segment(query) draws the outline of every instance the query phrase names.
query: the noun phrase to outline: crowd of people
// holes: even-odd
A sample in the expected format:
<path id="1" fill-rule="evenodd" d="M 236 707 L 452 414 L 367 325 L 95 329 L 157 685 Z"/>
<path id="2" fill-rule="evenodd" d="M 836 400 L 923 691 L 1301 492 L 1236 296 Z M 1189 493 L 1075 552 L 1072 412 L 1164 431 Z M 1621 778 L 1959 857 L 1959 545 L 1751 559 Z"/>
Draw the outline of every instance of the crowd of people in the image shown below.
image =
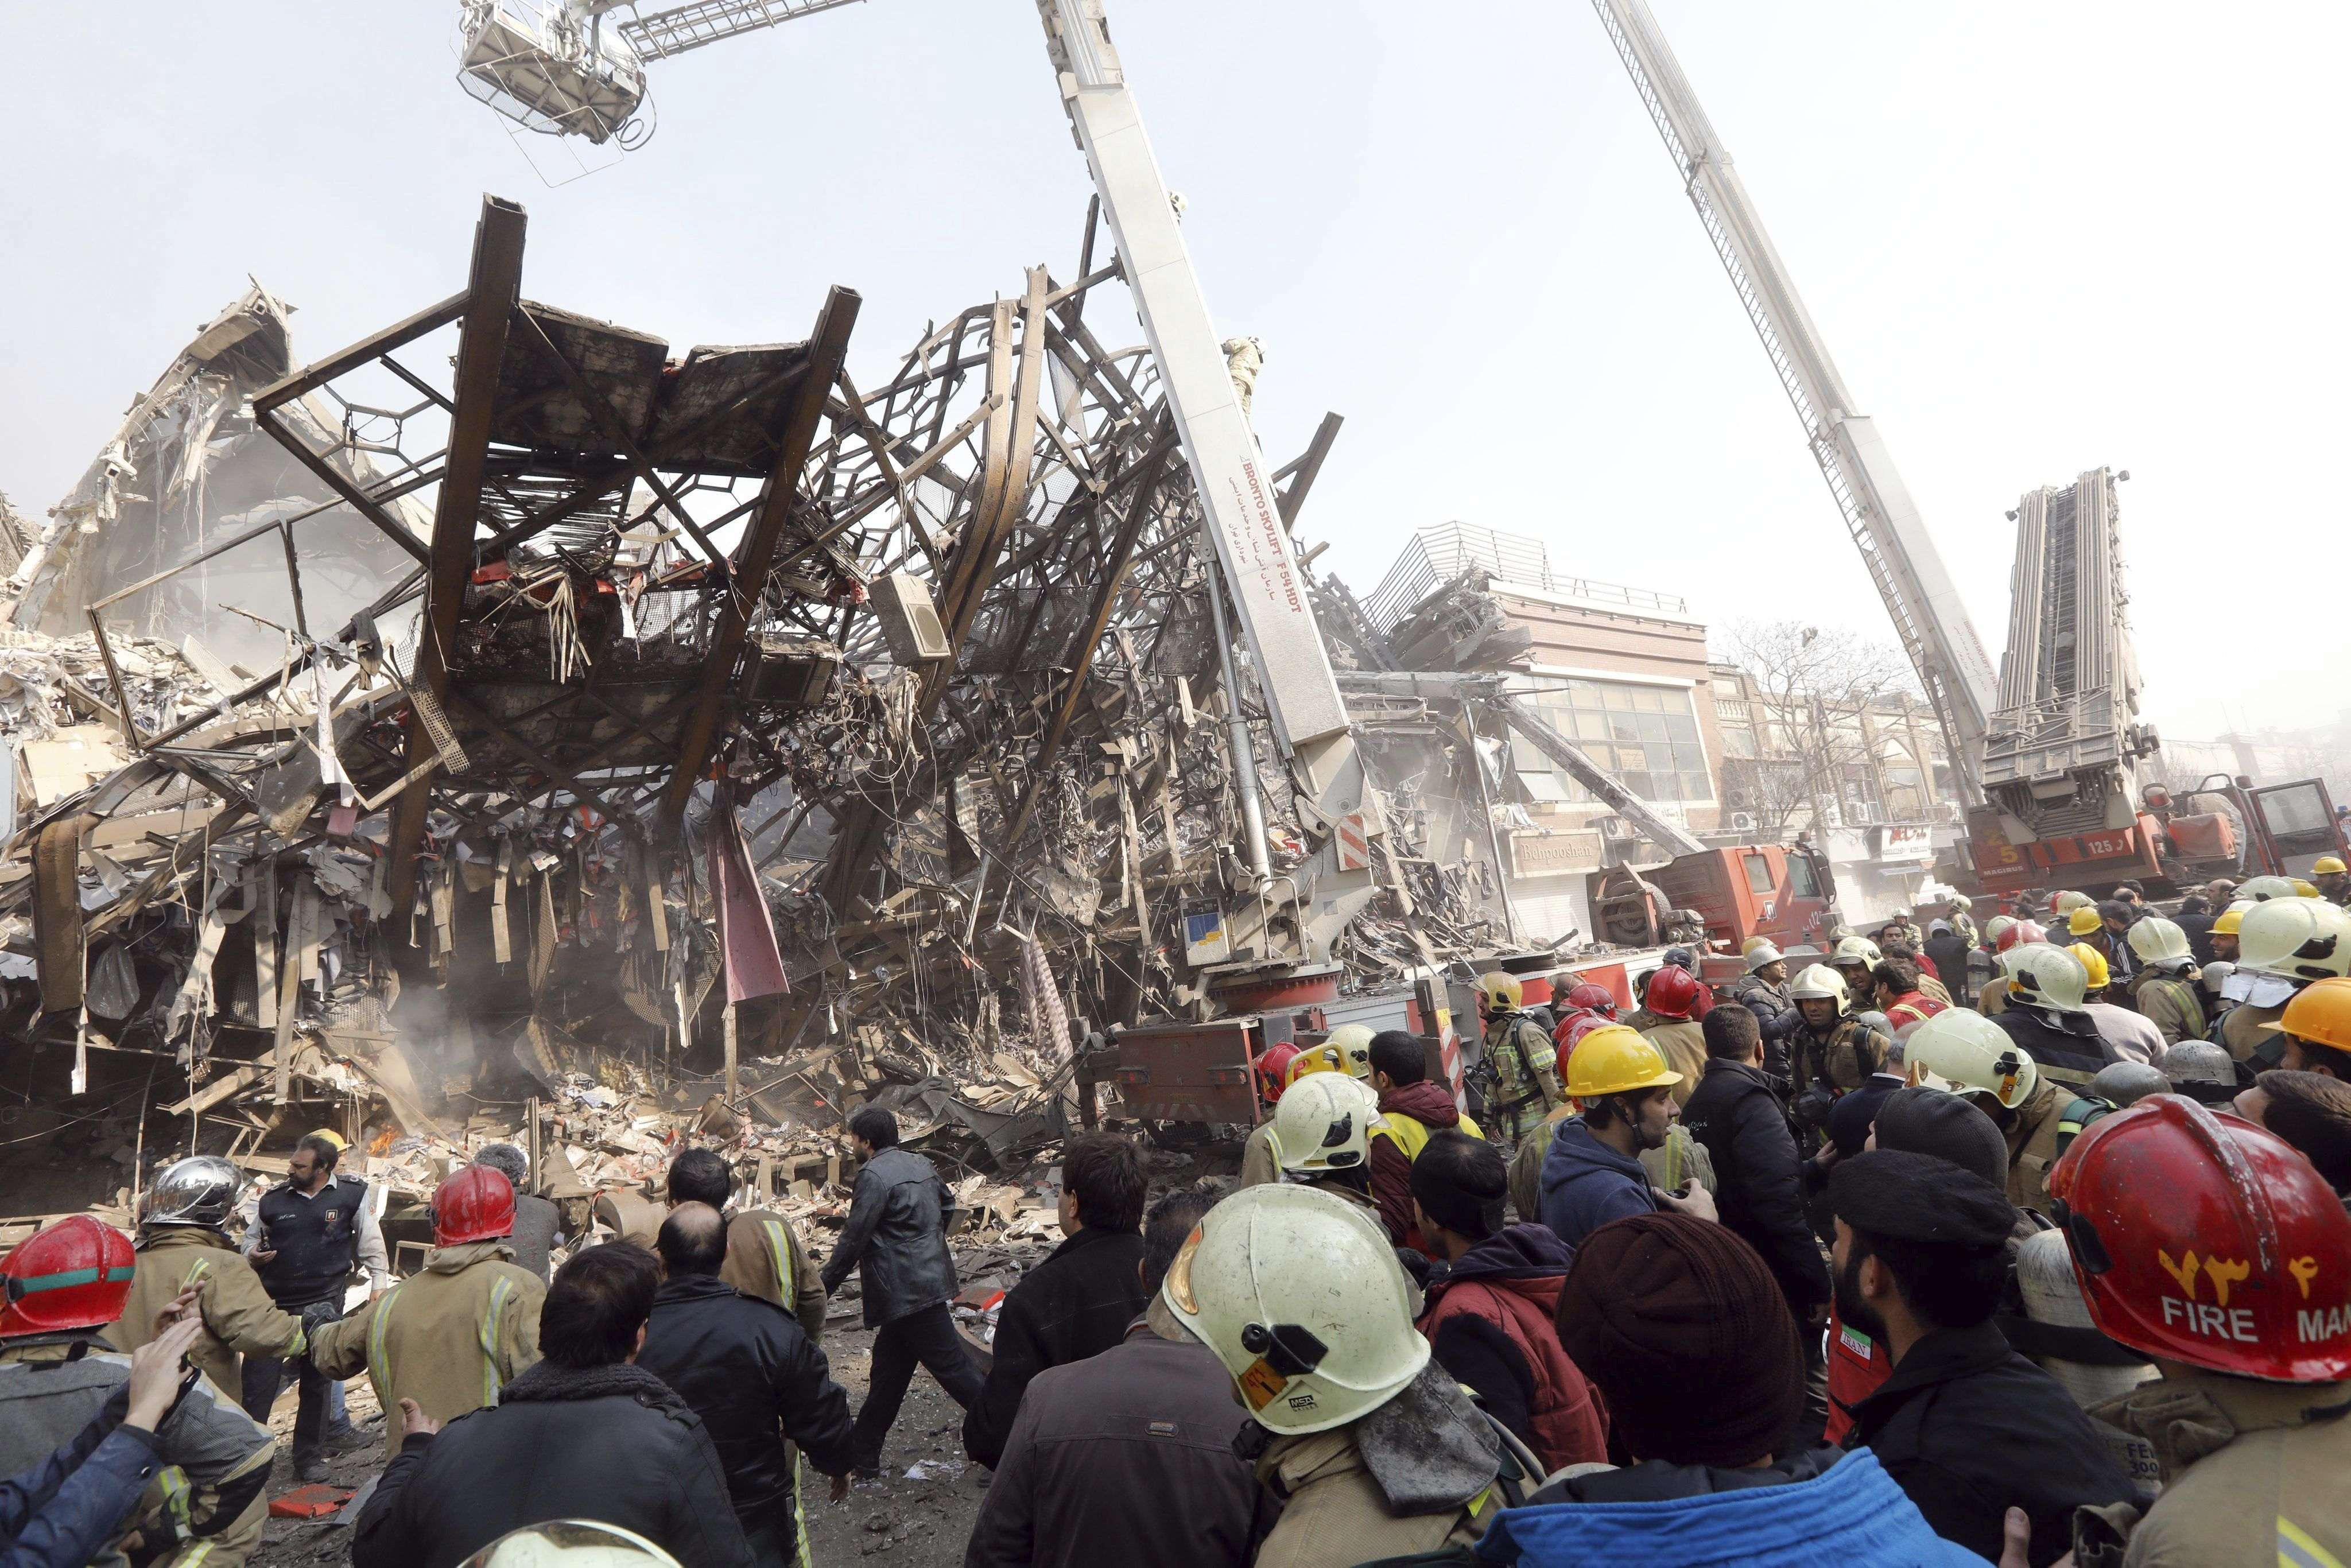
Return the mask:
<path id="1" fill-rule="evenodd" d="M 282 1182 L 252 1199 L 225 1159 L 176 1160 L 149 1183 L 134 1239 L 84 1216 L 55 1222 L 0 1259 L 0 1566 L 47 1568 L 120 1560 L 236 1565 L 258 1542 L 276 1445 L 266 1421 L 289 1377 L 298 1390 L 290 1459 L 301 1479 L 371 1439 L 343 1414 L 342 1381 L 365 1374 L 386 1414 L 381 1472 L 351 1505 L 357 1568 L 532 1563 L 808 1563 L 805 1469 L 838 1501 L 878 1469 L 918 1366 L 964 1410 L 963 1448 L 990 1472 L 966 1566 L 1705 1563 L 2334 1564 L 2351 1555 L 2351 873 L 2323 861 L 2314 884 L 2271 877 L 2199 890 L 2165 916 L 2142 894 L 2030 895 L 1978 927 L 1964 899 L 1802 952 L 1754 942 L 1718 995 L 1695 952 L 1670 953 L 1631 1002 L 1587 982 L 1531 1002 L 1520 978 L 1483 977 L 1484 1034 L 1457 1085 L 1421 1036 L 1351 1026 L 1258 1060 L 1269 1115 L 1249 1138 L 1238 1180 L 1152 1197 L 1140 1149 L 1109 1131 L 1072 1136 L 1062 1149 L 1059 1246 L 1005 1296 L 984 1364 L 956 1331 L 954 1191 L 879 1106 L 849 1118 L 854 1192 L 825 1259 L 778 1213 L 737 1202 L 736 1172 L 712 1149 L 676 1155 L 659 1206 L 603 1245 L 571 1237 L 518 1149 L 493 1145 L 441 1183 L 423 1266 L 393 1280 L 371 1195 L 329 1133 L 303 1138 Z M 856 1407 L 825 1356 L 826 1302 L 854 1275 L 873 1349 Z"/>

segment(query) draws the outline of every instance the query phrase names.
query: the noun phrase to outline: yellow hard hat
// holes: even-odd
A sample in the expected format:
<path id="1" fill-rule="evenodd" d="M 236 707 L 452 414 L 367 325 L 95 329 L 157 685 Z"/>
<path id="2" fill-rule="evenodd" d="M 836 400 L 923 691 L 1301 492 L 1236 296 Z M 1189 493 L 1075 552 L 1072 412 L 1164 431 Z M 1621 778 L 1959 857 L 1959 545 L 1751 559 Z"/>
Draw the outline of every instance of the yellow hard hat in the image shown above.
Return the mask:
<path id="1" fill-rule="evenodd" d="M 2210 934 L 2215 936 L 2235 936 L 2239 934 L 2244 912 L 2252 906 L 2250 901 L 2232 903 L 2216 920 Z"/>
<path id="2" fill-rule="evenodd" d="M 2109 984 L 2110 973 L 2106 958 L 2095 948 L 2086 944 L 2075 943 L 2066 948 L 2082 965 L 2086 973 L 2086 988 L 2093 991 L 2102 989 Z"/>
<path id="3" fill-rule="evenodd" d="M 2280 1019 L 2260 1027 L 2269 1030 L 2286 1032 L 2305 1042 L 2338 1051 L 2351 1051 L 2351 979 L 2329 977 L 2318 980 L 2304 988 L 2286 1005 Z"/>
<path id="4" fill-rule="evenodd" d="M 1327 1042 L 1300 1051 L 1286 1069 L 1284 1079 L 1285 1085 L 1294 1083 L 1305 1077 L 1317 1073 L 1346 1071 L 1346 1062 L 1342 1050 Z"/>
<path id="5" fill-rule="evenodd" d="M 1514 977 L 1503 972 L 1494 971 L 1482 975 L 1478 982 L 1479 990 L 1489 1009 L 1499 1008 L 1504 1010 L 1515 1010 L 1520 1007 L 1523 994 L 1520 983 Z"/>
<path id="6" fill-rule="evenodd" d="M 2314 883 L 2299 877 L 2288 878 L 2297 895 L 2306 898 L 2317 898 L 2322 896 Z"/>
<path id="7" fill-rule="evenodd" d="M 331 1144 L 339 1153 L 347 1151 L 350 1145 L 347 1139 L 330 1128 L 322 1127 L 315 1130 L 306 1135 L 322 1139 Z"/>
<path id="8" fill-rule="evenodd" d="M 2311 867 L 2312 875 L 2351 873 L 2351 866 L 2347 866 L 2343 858 L 2331 854 L 2319 857 Z"/>
<path id="9" fill-rule="evenodd" d="M 1770 941 L 1768 937 L 1760 935 L 1747 938 L 1741 943 L 1740 951 L 1742 957 L 1750 953 L 1759 946 L 1769 945 Z"/>
<path id="10" fill-rule="evenodd" d="M 1571 1099 L 1589 1100 L 1623 1092 L 1677 1084 L 1683 1075 L 1669 1069 L 1658 1049 L 1639 1032 L 1625 1025 L 1606 1025 L 1584 1034 L 1570 1059 L 1566 1092 Z"/>
<path id="11" fill-rule="evenodd" d="M 2080 936 L 2094 934 L 2102 928 L 2103 921 L 2094 905 L 2085 904 L 2073 909 L 2068 916 L 2067 930 L 2070 935 Z"/>

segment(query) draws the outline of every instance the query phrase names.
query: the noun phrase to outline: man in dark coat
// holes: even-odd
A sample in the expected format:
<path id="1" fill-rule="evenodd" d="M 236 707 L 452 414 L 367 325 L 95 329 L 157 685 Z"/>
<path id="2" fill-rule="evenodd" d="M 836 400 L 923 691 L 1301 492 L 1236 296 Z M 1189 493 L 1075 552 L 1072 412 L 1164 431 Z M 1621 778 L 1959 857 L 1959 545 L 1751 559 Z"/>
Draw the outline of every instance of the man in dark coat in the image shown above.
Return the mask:
<path id="1" fill-rule="evenodd" d="M 849 1121 L 852 1146 L 861 1160 L 848 1220 L 823 1270 L 821 1282 L 827 1296 L 837 1294 L 852 1267 L 860 1275 L 864 1326 L 876 1329 L 870 1366 L 868 1396 L 857 1416 L 852 1444 L 859 1473 L 878 1476 L 883 1443 L 901 1407 L 917 1362 L 927 1369 L 958 1406 L 968 1410 L 979 1395 L 985 1377 L 962 1346 L 946 1304 L 956 1291 L 956 1274 L 945 1236 L 955 1205 L 946 1184 L 927 1160 L 898 1146 L 896 1120 L 887 1110 L 867 1105 Z"/>
<path id="2" fill-rule="evenodd" d="M 849 1472 L 852 1423 L 847 1396 L 830 1377 L 826 1358 L 789 1313 L 772 1302 L 743 1294 L 719 1278 L 728 1249 L 726 1224 L 716 1208 L 690 1201 L 674 1208 L 661 1228 L 656 1246 L 667 1277 L 656 1298 L 636 1364 L 667 1382 L 699 1416 L 717 1450 L 737 1518 L 761 1568 L 807 1567 L 803 1521 L 795 1445 L 822 1473 L 840 1478 Z"/>
<path id="3" fill-rule="evenodd" d="M 1144 1233 L 1136 1281 L 1149 1305 L 1117 1345 L 1092 1358 L 1043 1371 L 1028 1386 L 967 1545 L 964 1568 L 1247 1568 L 1279 1511 L 1233 1443 L 1249 1421 L 1235 1400 L 1231 1377 L 1215 1354 L 1185 1331 L 1156 1298 L 1167 1270 L 1211 1204 L 1207 1195 L 1178 1190 L 1153 1206 Z"/>
<path id="4" fill-rule="evenodd" d="M 514 1264 L 536 1275 L 543 1284 L 550 1279 L 551 1253 L 563 1240 L 560 1209 L 553 1202 L 536 1195 L 526 1152 L 513 1144 L 486 1145 L 475 1155 L 475 1163 L 495 1168 L 507 1176 L 515 1192 L 514 1228 L 507 1239 L 514 1249 Z"/>
<path id="5" fill-rule="evenodd" d="M 962 1437 L 968 1456 L 991 1469 L 998 1463 L 1025 1391 L 1035 1375 L 1050 1367 L 1085 1359 L 1120 1343 L 1144 1302 L 1139 1269 L 1144 1245 L 1140 1230 L 1146 1193 L 1146 1176 L 1140 1153 L 1128 1138 L 1098 1132 L 1073 1138 L 1065 1148 L 1059 1218 L 1067 1239 L 1008 1292 L 1000 1306 L 991 1365 L 979 1396 L 967 1410 Z"/>
<path id="6" fill-rule="evenodd" d="M 440 1428 L 407 1400 L 400 1412 L 407 1437 L 357 1521 L 351 1549 L 352 1568 L 453 1568 L 500 1536 L 531 1524 L 573 1518 L 592 1519 L 635 1531 L 684 1563 L 723 1568 L 750 1568 L 754 1559 L 729 1499 L 726 1478 L 708 1431 L 684 1400 L 659 1377 L 633 1364 L 661 1281 L 654 1257 L 633 1246 L 603 1246 L 582 1251 L 556 1274 L 542 1309 L 539 1343 L 545 1358 L 503 1388 L 498 1406 L 474 1410 Z"/>
<path id="7" fill-rule="evenodd" d="M 1830 1179 L 1839 1316 L 1886 1347 L 1894 1369 L 1884 1384 L 1856 1405 L 1847 1448 L 1868 1448 L 1940 1535 L 1995 1562 L 2002 1554 L 2004 1511 L 2021 1507 L 2032 1521 L 2031 1562 L 2050 1563 L 2068 1549 L 2074 1509 L 2143 1500 L 2074 1398 L 2052 1376 L 2011 1349 L 1991 1317 L 2001 1298 L 2016 1212 L 1999 1187 L 1980 1175 L 1929 1155 L 1880 1148 L 1839 1163 Z"/>
<path id="8" fill-rule="evenodd" d="M 2217 917 L 2208 898 L 2200 892 L 2190 892 L 2182 900 L 2175 920 L 2188 938 L 2190 953 L 2199 966 L 2216 961 L 2210 944 L 2210 931 Z"/>
<path id="9" fill-rule="evenodd" d="M 1717 1009 L 1705 1022 L 1708 1058 L 1703 1078 L 1684 1109 L 1683 1120 L 1711 1157 L 1717 1176 L 1716 1201 L 1721 1223 L 1749 1242 L 1766 1261 L 1786 1299 L 1802 1346 L 1807 1389 L 1804 1437 L 1814 1439 L 1826 1419 L 1826 1368 L 1820 1331 L 1825 1323 L 1832 1286 L 1804 1206 L 1794 1130 L 1763 1066 L 1763 1043 L 1754 1016 L 1740 1009 Z"/>

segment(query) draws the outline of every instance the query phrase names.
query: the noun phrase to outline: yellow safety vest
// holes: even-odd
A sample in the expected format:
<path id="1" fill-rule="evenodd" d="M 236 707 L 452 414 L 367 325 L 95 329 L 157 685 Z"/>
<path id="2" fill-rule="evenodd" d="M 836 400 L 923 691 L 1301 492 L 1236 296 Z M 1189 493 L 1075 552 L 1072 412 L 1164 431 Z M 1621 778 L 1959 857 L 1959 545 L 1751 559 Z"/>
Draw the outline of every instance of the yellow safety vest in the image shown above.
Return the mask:
<path id="1" fill-rule="evenodd" d="M 1380 1113 L 1382 1124 L 1372 1128 L 1373 1135 L 1387 1135 L 1399 1146 L 1409 1163 L 1414 1162 L 1431 1136 L 1428 1127 L 1416 1118 L 1391 1111 Z M 1466 1113 L 1461 1114 L 1457 1129 L 1482 1141 L 1485 1134 Z"/>

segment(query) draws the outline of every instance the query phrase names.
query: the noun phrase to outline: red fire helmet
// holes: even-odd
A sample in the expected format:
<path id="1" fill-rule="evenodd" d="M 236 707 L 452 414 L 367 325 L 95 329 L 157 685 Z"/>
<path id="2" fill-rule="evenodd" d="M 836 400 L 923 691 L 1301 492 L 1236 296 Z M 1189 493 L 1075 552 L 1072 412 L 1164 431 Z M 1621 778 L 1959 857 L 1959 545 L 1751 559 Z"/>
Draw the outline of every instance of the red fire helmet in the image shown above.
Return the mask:
<path id="1" fill-rule="evenodd" d="M 1269 1103 L 1279 1101 L 1290 1065 L 1299 1054 L 1300 1048 L 1295 1043 L 1282 1042 L 1271 1046 L 1257 1059 L 1257 1068 L 1262 1082 L 1265 1098 Z"/>
<path id="2" fill-rule="evenodd" d="M 1604 987 L 1587 981 L 1576 985 L 1566 994 L 1565 1004 L 1570 1009 L 1596 1013 L 1606 1019 L 1614 1019 L 1618 1011 L 1615 996 Z"/>
<path id="3" fill-rule="evenodd" d="M 1569 1061 L 1575 1048 L 1585 1036 L 1595 1030 L 1611 1025 L 1614 1020 L 1593 1012 L 1573 1015 L 1562 1027 L 1555 1038 L 1558 1058 L 1557 1069 L 1563 1082 Z"/>
<path id="4" fill-rule="evenodd" d="M 487 1166 L 469 1165 L 450 1175 L 436 1190 L 433 1204 L 435 1245 L 451 1246 L 509 1236 L 514 1227 L 515 1197 L 512 1184 L 504 1173 Z"/>
<path id="5" fill-rule="evenodd" d="M 1667 965 L 1652 974 L 1645 997 L 1645 1007 L 1652 1013 L 1667 1019 L 1687 1020 L 1698 998 L 1699 983 L 1694 975 L 1676 966 Z"/>
<path id="6" fill-rule="evenodd" d="M 1996 951 L 2003 953 L 2021 944 L 2047 941 L 2047 933 L 2043 926 L 2032 921 L 2021 919 L 2002 931 L 1996 943 Z"/>
<path id="7" fill-rule="evenodd" d="M 0 1262 L 0 1288 L 5 1288 L 5 1305 L 0 1305 L 0 1338 L 104 1326 L 120 1319 L 136 1272 L 132 1242 L 122 1233 L 89 1216 L 76 1214 L 43 1228 L 11 1249 Z"/>
<path id="8" fill-rule="evenodd" d="M 2100 1119 L 2081 1134 L 2051 1173 L 2050 1188 L 2095 1327 L 2109 1337 L 2144 1353 L 2221 1372 L 2280 1382 L 2335 1382 L 2351 1378 L 2351 1214 L 2306 1159 L 2269 1131 L 2179 1095 L 2158 1094 Z"/>

